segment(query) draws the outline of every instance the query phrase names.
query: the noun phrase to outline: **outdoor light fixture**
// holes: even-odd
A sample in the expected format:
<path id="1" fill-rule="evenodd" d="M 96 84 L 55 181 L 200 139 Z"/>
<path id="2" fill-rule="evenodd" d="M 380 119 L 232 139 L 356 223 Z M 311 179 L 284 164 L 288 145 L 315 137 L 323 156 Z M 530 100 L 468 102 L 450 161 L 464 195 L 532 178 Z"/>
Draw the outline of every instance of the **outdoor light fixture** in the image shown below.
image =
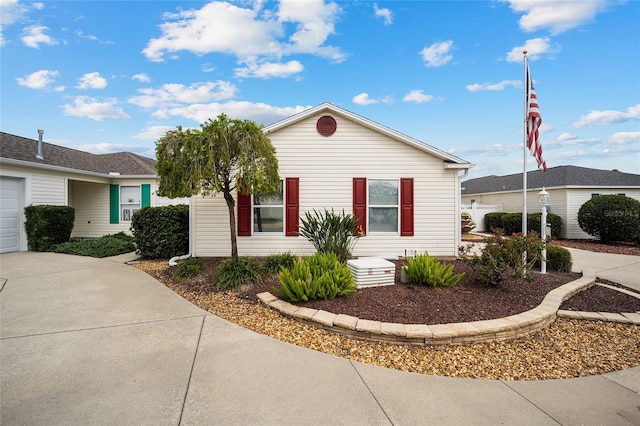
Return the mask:
<path id="1" fill-rule="evenodd" d="M 541 205 L 541 229 L 540 236 L 543 243 L 542 255 L 540 273 L 542 274 L 546 274 L 546 245 L 547 207 L 550 201 L 550 195 L 543 186 L 543 190 L 539 192 L 538 197 L 538 201 Z"/>

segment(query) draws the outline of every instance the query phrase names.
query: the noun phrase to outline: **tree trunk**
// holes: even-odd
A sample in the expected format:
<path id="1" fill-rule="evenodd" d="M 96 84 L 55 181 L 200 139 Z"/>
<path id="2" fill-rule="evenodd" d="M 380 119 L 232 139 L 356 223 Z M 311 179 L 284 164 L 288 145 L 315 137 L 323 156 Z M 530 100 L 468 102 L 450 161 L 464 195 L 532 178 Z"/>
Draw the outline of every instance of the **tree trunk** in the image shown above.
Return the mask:
<path id="1" fill-rule="evenodd" d="M 224 197 L 228 208 L 229 214 L 229 219 L 231 239 L 231 256 L 234 260 L 238 260 L 237 237 L 236 223 L 235 212 L 235 201 L 233 197 L 229 191 L 224 191 Z"/>

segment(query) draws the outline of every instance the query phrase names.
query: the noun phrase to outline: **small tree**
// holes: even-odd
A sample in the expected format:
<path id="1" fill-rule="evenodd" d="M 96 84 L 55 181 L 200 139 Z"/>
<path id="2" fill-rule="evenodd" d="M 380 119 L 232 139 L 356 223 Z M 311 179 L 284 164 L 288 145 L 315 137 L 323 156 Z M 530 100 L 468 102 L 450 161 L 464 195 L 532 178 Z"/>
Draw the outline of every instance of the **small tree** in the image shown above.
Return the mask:
<path id="1" fill-rule="evenodd" d="M 180 127 L 167 133 L 156 142 L 157 169 L 160 179 L 159 194 L 170 198 L 187 197 L 198 194 L 205 196 L 213 196 L 222 192 L 228 208 L 231 239 L 231 255 L 233 259 L 238 260 L 235 209 L 235 200 L 232 193 L 237 189 L 243 193 L 271 193 L 279 190 L 280 182 L 276 152 L 269 138 L 262 132 L 262 128 L 254 122 L 246 120 L 232 119 L 222 113 L 215 121 L 210 119 L 201 126 L 201 130 L 184 130 Z"/>
<path id="2" fill-rule="evenodd" d="M 606 243 L 614 241 L 639 242 L 640 238 L 640 201 L 634 199 L 623 195 L 602 195 L 592 198 L 584 203 L 580 208 L 578 212 L 578 222 L 581 229 L 590 235 L 600 238 L 601 241 Z"/>

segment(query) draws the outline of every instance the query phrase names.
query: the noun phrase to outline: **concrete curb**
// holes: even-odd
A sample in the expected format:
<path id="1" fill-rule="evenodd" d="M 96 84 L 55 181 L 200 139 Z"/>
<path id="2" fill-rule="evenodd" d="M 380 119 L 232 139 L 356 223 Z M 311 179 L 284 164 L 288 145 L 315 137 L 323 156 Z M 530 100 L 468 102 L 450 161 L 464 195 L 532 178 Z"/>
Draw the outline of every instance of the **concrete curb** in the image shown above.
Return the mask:
<path id="1" fill-rule="evenodd" d="M 429 325 L 425 324 L 404 324 L 373 321 L 341 314 L 336 314 L 321 310 L 299 307 L 282 300 L 268 292 L 258 294 L 259 301 L 264 305 L 298 321 L 336 333 L 362 340 L 404 345 L 449 345 L 511 340 L 527 336 L 546 327 L 555 320 L 562 302 L 576 293 L 592 286 L 596 280 L 595 276 L 584 276 L 579 279 L 559 287 L 549 292 L 540 305 L 531 310 L 504 318 L 480 321 Z M 622 317 L 625 322 L 634 322 L 628 317 Z"/>

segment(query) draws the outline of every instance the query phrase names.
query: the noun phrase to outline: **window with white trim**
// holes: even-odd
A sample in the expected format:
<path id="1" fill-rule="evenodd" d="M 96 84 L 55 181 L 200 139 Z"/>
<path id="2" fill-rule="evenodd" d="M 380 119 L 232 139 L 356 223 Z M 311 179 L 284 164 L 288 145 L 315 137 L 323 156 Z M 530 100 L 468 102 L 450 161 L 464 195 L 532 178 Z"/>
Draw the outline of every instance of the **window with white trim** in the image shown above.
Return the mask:
<path id="1" fill-rule="evenodd" d="M 368 228 L 369 232 L 390 232 L 397 233 L 399 228 L 399 206 L 400 202 L 399 191 L 399 181 L 396 179 L 387 180 L 379 179 L 368 179 Z"/>
<path id="2" fill-rule="evenodd" d="M 266 194 L 253 194 L 253 233 L 266 233 L 270 232 L 277 233 L 284 233 L 284 206 L 283 185 L 278 192 Z"/>
<path id="3" fill-rule="evenodd" d="M 141 208 L 141 190 L 140 186 L 120 186 L 120 220 L 124 222 L 130 221 L 134 213 Z"/>

